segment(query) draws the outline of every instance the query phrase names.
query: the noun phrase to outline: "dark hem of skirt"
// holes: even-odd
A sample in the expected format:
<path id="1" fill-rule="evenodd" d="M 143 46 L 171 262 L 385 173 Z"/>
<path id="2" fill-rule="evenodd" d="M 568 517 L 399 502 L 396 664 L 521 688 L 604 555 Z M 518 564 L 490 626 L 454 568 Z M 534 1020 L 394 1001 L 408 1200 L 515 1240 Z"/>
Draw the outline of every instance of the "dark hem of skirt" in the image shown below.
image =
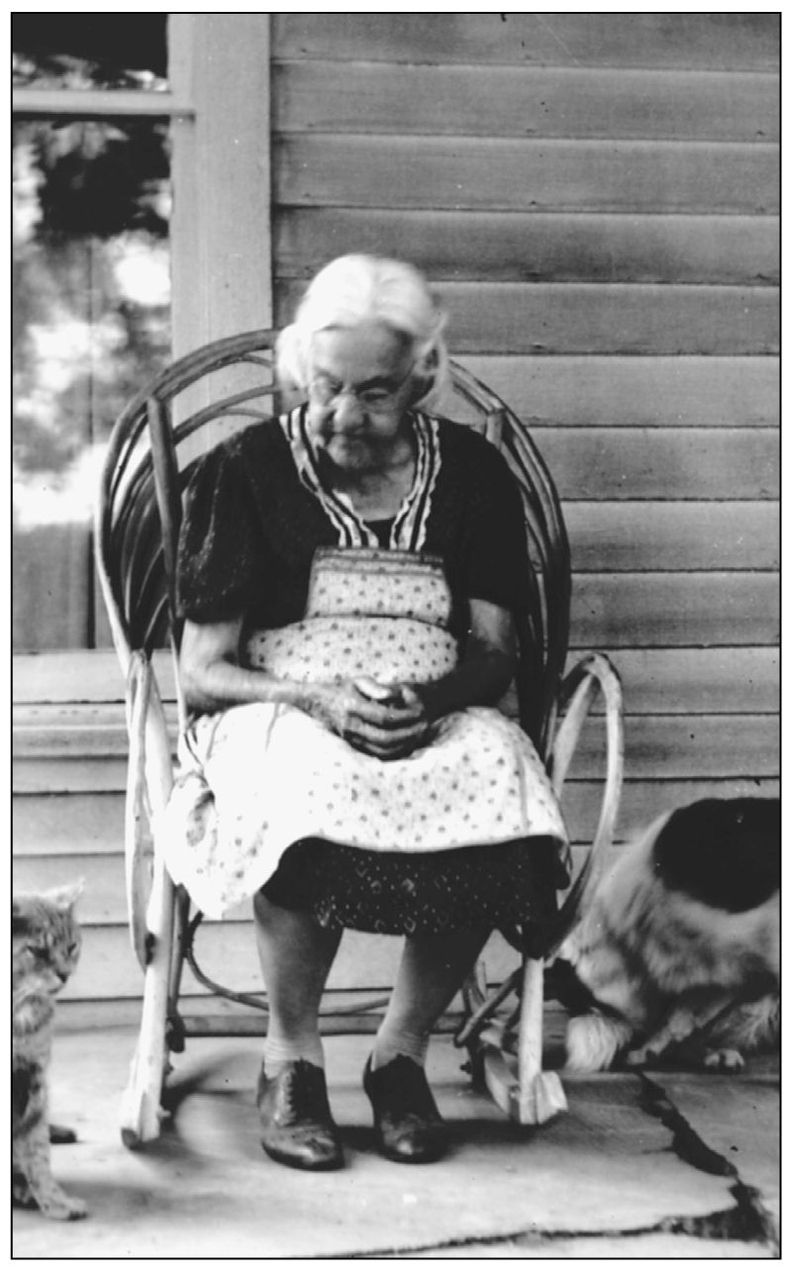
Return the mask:
<path id="1" fill-rule="evenodd" d="M 569 884 L 560 857 L 561 844 L 551 837 L 534 837 L 495 845 L 416 854 L 359 850 L 316 839 L 300 840 L 285 851 L 275 872 L 262 888 L 264 895 L 279 907 L 311 913 L 324 927 L 397 935 L 424 935 L 451 932 L 522 928 L 527 952 L 539 952 L 540 938 L 556 915 L 557 891 Z"/>

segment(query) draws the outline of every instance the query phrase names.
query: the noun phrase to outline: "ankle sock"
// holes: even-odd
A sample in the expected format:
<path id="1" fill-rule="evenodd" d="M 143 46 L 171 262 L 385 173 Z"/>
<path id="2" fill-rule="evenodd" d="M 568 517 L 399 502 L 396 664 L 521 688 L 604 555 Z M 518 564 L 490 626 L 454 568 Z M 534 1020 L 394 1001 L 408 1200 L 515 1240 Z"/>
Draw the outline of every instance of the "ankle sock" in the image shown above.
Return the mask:
<path id="1" fill-rule="evenodd" d="M 303 1033 L 290 1036 L 269 1031 L 265 1040 L 263 1054 L 263 1069 L 265 1077 L 274 1079 L 288 1061 L 303 1059 L 324 1070 L 325 1065 L 323 1045 L 317 1033 Z"/>
<path id="2" fill-rule="evenodd" d="M 429 1032 L 410 1032 L 406 1030 L 387 1030 L 383 1024 L 377 1034 L 372 1053 L 372 1071 L 382 1068 L 398 1056 L 402 1055 L 414 1060 L 423 1069 L 429 1041 Z"/>

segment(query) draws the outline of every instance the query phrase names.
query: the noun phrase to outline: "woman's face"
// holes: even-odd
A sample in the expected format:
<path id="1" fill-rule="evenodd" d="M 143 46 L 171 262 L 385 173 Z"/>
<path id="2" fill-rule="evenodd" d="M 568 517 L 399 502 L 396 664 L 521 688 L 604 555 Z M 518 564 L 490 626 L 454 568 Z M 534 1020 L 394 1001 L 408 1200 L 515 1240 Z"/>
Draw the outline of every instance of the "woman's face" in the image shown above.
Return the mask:
<path id="1" fill-rule="evenodd" d="M 307 432 L 319 459 L 328 459 L 338 469 L 353 473 L 371 472 L 382 469 L 403 454 L 408 438 L 404 423 L 405 414 L 413 395 L 413 353 L 410 341 L 380 322 L 355 329 L 339 328 L 324 330 L 314 335 L 311 348 Z"/>

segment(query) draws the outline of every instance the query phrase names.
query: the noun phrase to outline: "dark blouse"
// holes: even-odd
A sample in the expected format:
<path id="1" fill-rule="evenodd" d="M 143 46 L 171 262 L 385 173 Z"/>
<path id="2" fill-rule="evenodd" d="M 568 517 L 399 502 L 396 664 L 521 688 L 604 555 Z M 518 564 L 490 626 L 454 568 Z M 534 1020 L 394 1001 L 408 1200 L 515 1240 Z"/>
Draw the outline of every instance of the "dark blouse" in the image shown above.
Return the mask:
<path id="1" fill-rule="evenodd" d="M 188 487 L 179 547 L 177 590 L 179 615 L 199 623 L 244 617 L 247 630 L 279 627 L 304 618 L 313 553 L 318 546 L 336 546 L 339 534 L 320 503 L 302 481 L 281 423 L 273 419 L 250 427 L 214 448 L 198 461 Z M 469 427 L 440 419 L 439 426 L 441 465 L 433 495 L 423 552 L 441 556 L 456 610 L 451 624 L 458 638 L 467 630 L 467 599 L 487 600 L 520 615 L 526 603 L 526 532 L 521 499 L 513 476 L 497 450 Z"/>

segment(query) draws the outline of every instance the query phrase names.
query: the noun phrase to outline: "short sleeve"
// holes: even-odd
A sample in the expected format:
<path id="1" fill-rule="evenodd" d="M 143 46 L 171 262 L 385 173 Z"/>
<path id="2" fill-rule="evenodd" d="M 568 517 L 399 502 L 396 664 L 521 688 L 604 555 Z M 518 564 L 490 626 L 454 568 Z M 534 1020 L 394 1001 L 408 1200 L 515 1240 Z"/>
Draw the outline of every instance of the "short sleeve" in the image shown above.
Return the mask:
<path id="1" fill-rule="evenodd" d="M 527 534 L 523 503 L 515 480 L 504 459 L 489 444 L 477 456 L 464 538 L 464 585 L 466 597 L 489 601 L 518 614 L 525 600 L 527 577 Z"/>
<path id="2" fill-rule="evenodd" d="M 179 615 L 188 619 L 207 622 L 233 619 L 243 615 L 251 602 L 253 585 L 261 551 L 259 526 L 249 485 L 245 477 L 241 457 L 227 445 L 220 445 L 199 460 L 186 490 L 183 519 L 179 539 L 177 573 L 177 603 Z"/>

